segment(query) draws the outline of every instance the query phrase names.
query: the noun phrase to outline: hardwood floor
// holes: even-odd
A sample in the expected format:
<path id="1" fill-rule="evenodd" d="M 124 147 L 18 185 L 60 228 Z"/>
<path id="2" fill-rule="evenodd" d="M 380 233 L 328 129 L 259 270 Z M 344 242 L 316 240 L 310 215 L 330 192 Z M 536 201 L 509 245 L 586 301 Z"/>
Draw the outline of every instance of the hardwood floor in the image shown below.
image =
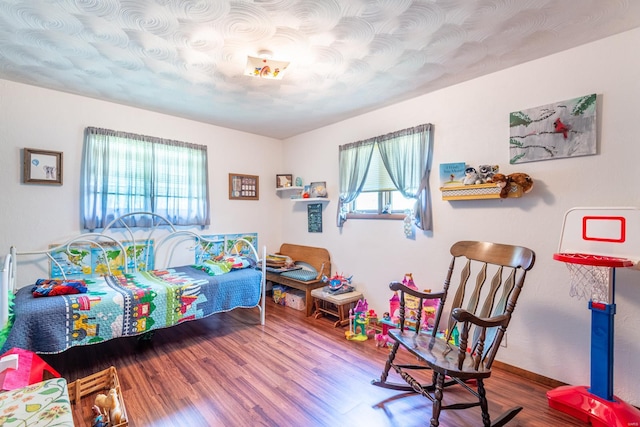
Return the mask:
<path id="1" fill-rule="evenodd" d="M 333 328 L 333 320 L 305 318 L 301 312 L 268 302 L 266 326 L 260 326 L 258 309 L 241 309 L 156 332 L 151 343 L 140 343 L 134 338 L 124 338 L 97 345 L 71 349 L 59 355 L 43 355 L 44 359 L 70 381 L 114 365 L 117 369 L 131 426 L 310 426 L 412 427 L 429 425 L 431 405 L 427 399 L 373 386 L 370 381 L 379 377 L 388 351 L 375 347 L 373 340 L 362 342 L 346 341 L 343 328 Z M 486 381 L 490 412 L 494 418 L 512 406 L 520 405 L 525 408 L 508 426 L 585 426 L 587 425 L 548 407 L 545 392 L 551 388 L 503 370 L 494 370 L 493 376 Z M 441 426 L 476 426 L 481 424 L 479 408 L 445 412 L 441 415 Z M 91 425 L 90 409 L 94 398 L 86 398 L 83 404 L 74 408 L 76 419 L 84 421 L 81 425 Z M 466 397 L 467 392 L 445 392 L 445 402 L 458 395 Z"/>

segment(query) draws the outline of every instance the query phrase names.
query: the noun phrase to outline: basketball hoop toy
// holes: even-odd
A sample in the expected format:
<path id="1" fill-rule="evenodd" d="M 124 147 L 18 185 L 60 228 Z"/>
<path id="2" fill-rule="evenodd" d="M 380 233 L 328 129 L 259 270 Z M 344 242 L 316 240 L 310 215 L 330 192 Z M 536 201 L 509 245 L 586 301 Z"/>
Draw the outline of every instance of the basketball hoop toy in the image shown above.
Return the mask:
<path id="1" fill-rule="evenodd" d="M 591 352 L 591 386 L 561 386 L 547 393 L 549 406 L 597 427 L 625 427 L 640 424 L 640 411 L 613 395 L 613 372 L 615 296 L 615 272 L 617 268 L 638 267 L 638 262 L 632 260 L 633 248 L 629 241 L 638 235 L 640 224 L 640 210 L 633 208 L 574 208 L 565 213 L 559 248 L 553 259 L 565 263 L 569 271 L 570 283 L 570 296 L 580 299 L 589 299 L 588 306 L 592 313 Z"/>
<path id="2" fill-rule="evenodd" d="M 588 299 L 592 301 L 609 304 L 613 304 L 613 291 L 615 268 L 628 267 L 634 266 L 634 263 L 630 260 L 622 258 L 589 254 L 575 253 L 556 253 L 553 257 L 554 260 L 564 262 L 569 271 L 570 281 L 570 287 L 569 296 L 581 299 Z"/>

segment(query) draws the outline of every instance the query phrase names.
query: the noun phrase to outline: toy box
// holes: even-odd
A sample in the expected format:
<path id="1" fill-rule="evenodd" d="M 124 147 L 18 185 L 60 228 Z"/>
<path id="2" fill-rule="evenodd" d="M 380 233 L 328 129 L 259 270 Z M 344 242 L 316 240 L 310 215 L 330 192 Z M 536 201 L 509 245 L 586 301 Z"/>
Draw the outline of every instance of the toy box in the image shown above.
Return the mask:
<path id="1" fill-rule="evenodd" d="M 286 306 L 293 308 L 297 310 L 304 310 L 306 306 L 305 303 L 305 296 L 304 292 L 292 289 L 287 291 L 285 299 L 286 299 Z"/>
<path id="2" fill-rule="evenodd" d="M 286 305 L 286 297 L 288 290 L 287 286 L 274 284 L 272 289 L 272 293 L 275 304 Z"/>
<path id="3" fill-rule="evenodd" d="M 91 408 L 98 393 L 105 393 L 110 389 L 115 388 L 118 396 L 119 402 L 123 417 L 123 421 L 117 424 L 112 424 L 112 427 L 126 427 L 129 425 L 116 368 L 112 366 L 109 368 L 72 382 L 68 383 L 68 392 L 71 403 L 75 405 L 80 404 L 83 408 L 83 412 L 84 417 L 76 417 L 78 411 L 74 411 L 74 420 L 76 425 L 88 425 L 88 421 L 91 417 Z"/>

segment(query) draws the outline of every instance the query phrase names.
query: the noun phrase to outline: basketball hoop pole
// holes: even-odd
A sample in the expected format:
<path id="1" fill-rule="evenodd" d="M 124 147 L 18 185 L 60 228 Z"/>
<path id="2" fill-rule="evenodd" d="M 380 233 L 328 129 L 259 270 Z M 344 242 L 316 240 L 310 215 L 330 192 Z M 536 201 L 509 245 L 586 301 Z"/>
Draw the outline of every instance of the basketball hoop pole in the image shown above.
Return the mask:
<path id="1" fill-rule="evenodd" d="M 614 349 L 614 317 L 616 310 L 614 297 L 615 287 L 615 268 L 609 268 L 609 304 L 590 300 L 588 306 L 591 311 L 591 349 L 590 392 L 599 397 L 608 401 L 613 401 Z"/>
<path id="2" fill-rule="evenodd" d="M 573 269 L 582 267 L 591 273 L 608 269 L 607 276 L 600 275 L 597 280 L 591 279 L 594 283 L 599 281 L 601 285 L 608 285 L 606 295 L 600 293 L 602 301 L 594 300 L 593 296 L 599 293 L 592 292 L 588 306 L 591 311 L 591 352 L 590 387 L 578 386 L 563 386 L 547 392 L 549 406 L 590 424 L 594 427 L 617 427 L 640 426 L 640 411 L 617 397 L 613 394 L 614 354 L 614 317 L 616 313 L 615 298 L 615 270 L 619 267 L 632 267 L 636 264 L 628 259 L 616 257 L 616 246 L 610 256 L 587 255 L 579 253 L 562 253 L 566 227 L 569 220 L 569 229 L 577 230 L 576 219 L 582 223 L 581 235 L 582 241 L 576 242 L 575 235 L 568 237 L 574 239 L 572 248 L 583 249 L 595 240 L 600 244 L 616 244 L 628 242 L 626 224 L 631 218 L 626 216 L 628 208 L 612 208 L 603 213 L 596 208 L 574 208 L 565 215 L 559 253 L 555 254 L 553 259 L 567 263 Z M 618 239 L 617 229 L 603 226 L 606 220 L 623 224 Z M 587 228 L 589 221 L 597 223 L 600 228 Z M 594 230 L 602 233 L 597 235 Z"/>

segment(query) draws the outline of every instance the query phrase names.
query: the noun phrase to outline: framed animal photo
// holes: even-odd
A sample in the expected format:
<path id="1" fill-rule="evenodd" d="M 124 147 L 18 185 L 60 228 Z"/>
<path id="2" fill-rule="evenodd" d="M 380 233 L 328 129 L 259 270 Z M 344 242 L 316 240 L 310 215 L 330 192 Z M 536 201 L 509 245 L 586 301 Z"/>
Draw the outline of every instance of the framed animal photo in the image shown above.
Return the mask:
<path id="1" fill-rule="evenodd" d="M 23 157 L 23 182 L 30 184 L 41 184 L 62 185 L 63 169 L 63 154 L 62 152 L 24 148 Z"/>

